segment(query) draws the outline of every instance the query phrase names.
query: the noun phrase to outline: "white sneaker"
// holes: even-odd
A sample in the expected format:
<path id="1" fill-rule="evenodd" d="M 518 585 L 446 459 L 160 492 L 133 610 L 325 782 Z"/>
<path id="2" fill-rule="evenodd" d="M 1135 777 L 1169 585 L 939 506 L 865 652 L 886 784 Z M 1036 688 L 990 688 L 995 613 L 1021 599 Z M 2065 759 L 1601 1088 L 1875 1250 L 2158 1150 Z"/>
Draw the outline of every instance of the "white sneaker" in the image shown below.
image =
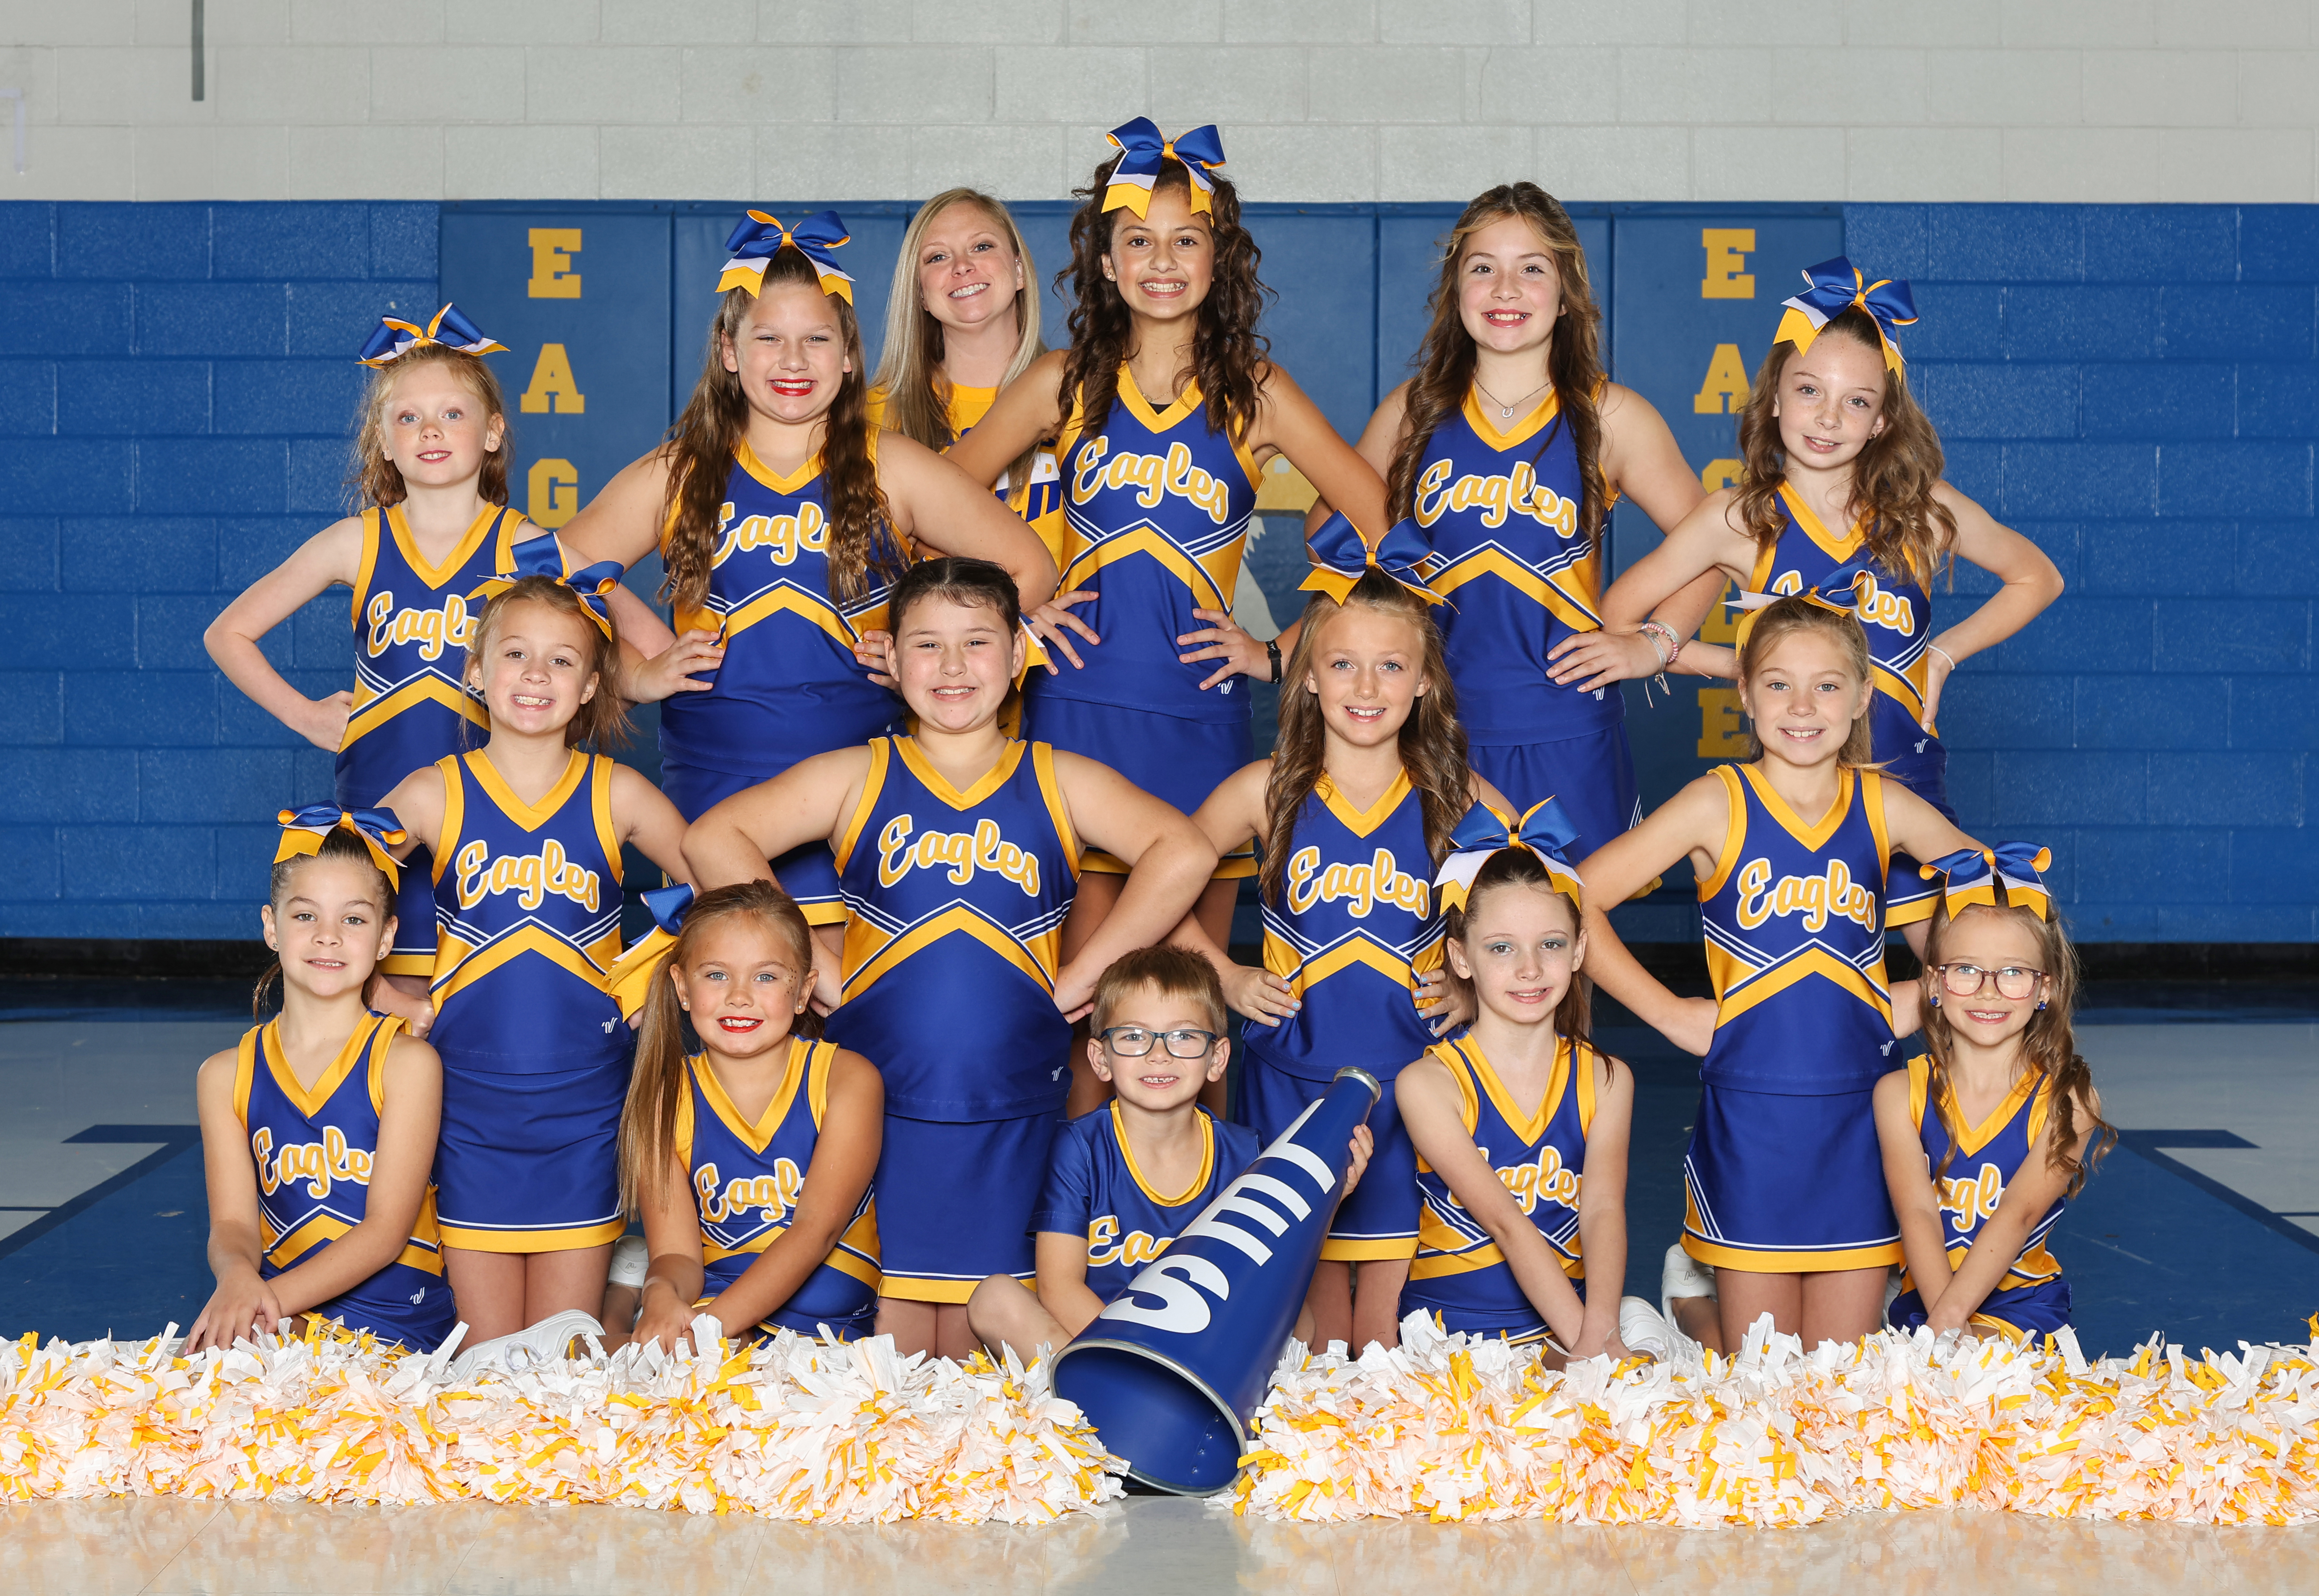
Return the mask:
<path id="1" fill-rule="evenodd" d="M 1715 1301 L 1718 1295 L 1713 1271 L 1692 1258 L 1678 1242 L 1668 1249 L 1663 1263 L 1661 1313 L 1671 1325 L 1675 1321 L 1671 1300 L 1679 1297 L 1702 1297 Z"/>
<path id="2" fill-rule="evenodd" d="M 1679 1333 L 1673 1325 L 1644 1299 L 1629 1296 L 1621 1299 L 1619 1315 L 1619 1336 L 1629 1350 L 1665 1363 L 1670 1357 Z"/>
<path id="3" fill-rule="evenodd" d="M 603 1328 L 596 1319 L 578 1310 L 564 1310 L 518 1332 L 474 1346 L 458 1356 L 449 1366 L 448 1379 L 455 1383 L 465 1383 L 485 1369 L 497 1368 L 511 1374 L 521 1374 L 539 1365 L 561 1361 L 568 1357 L 572 1343 L 583 1335 L 602 1336 Z"/>
<path id="4" fill-rule="evenodd" d="M 637 1233 L 624 1234 L 612 1245 L 607 1283 L 641 1290 L 647 1277 L 650 1255 L 645 1238 Z"/>

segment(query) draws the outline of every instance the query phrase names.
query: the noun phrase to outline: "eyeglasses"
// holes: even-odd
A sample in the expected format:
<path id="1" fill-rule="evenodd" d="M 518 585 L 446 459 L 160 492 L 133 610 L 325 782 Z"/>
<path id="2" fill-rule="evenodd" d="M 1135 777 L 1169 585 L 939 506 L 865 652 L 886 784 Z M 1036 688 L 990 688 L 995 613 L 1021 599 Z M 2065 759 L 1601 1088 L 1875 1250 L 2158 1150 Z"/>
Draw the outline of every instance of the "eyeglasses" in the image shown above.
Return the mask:
<path id="1" fill-rule="evenodd" d="M 1141 1058 L 1150 1053 L 1155 1041 L 1164 1041 L 1168 1056 L 1181 1059 L 1196 1059 L 1206 1054 L 1219 1038 L 1219 1033 L 1205 1030 L 1180 1028 L 1160 1032 L 1142 1026 L 1124 1025 L 1109 1027 L 1097 1033 L 1114 1054 L 1125 1058 Z"/>
<path id="2" fill-rule="evenodd" d="M 1939 966 L 1944 990 L 1954 996 L 1967 997 L 1978 995 L 1993 976 L 1999 994 L 2008 999 L 2019 1000 L 2032 996 L 2046 972 L 2034 968 L 2013 966 L 1988 969 L 1969 963 L 1951 963 Z"/>

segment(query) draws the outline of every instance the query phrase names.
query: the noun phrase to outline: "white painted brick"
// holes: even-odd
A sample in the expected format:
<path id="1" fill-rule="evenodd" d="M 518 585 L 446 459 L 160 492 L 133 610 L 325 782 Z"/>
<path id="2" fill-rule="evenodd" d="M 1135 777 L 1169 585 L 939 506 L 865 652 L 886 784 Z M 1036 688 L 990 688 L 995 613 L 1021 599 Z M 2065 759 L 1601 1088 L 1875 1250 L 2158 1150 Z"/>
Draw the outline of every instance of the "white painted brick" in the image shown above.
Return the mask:
<path id="1" fill-rule="evenodd" d="M 2002 0 L 1938 0 L 1937 4 L 1912 5 L 1889 0 L 1843 0 L 1843 41 L 1846 46 L 1879 46 L 1949 48 L 1999 45 L 2002 36 Z"/>
<path id="2" fill-rule="evenodd" d="M 1627 0 L 1619 4 L 1604 4 L 1602 0 L 1533 0 L 1532 43 L 1542 46 L 1627 44 L 1680 46 L 1688 39 L 1688 8 L 1686 0 Z"/>
<path id="3" fill-rule="evenodd" d="M 1531 48 L 1487 50 L 1483 61 L 1477 111 L 1482 121 L 1502 123 L 1607 123 L 1618 120 L 1619 53 L 1609 48 Z"/>
<path id="4" fill-rule="evenodd" d="M 1261 122 L 1302 121 L 1307 116 L 1307 52 L 1293 47 L 1242 46 L 1228 47 L 1154 48 L 1147 51 L 1150 115 L 1167 134 L 1208 122 Z M 1320 121 L 1338 121 L 1342 108 L 1315 101 Z"/>
<path id="5" fill-rule="evenodd" d="M 390 51 L 373 52 L 370 87 L 370 118 L 374 122 L 456 123 L 460 122 L 521 122 L 526 120 L 526 51 L 512 46 L 448 46 L 429 50 L 421 59 Z"/>
<path id="6" fill-rule="evenodd" d="M 1682 127 L 1594 126 L 1540 127 L 1536 133 L 1533 170 L 1527 176 L 1558 198 L 1574 201 L 1668 201 L 1692 198 L 1690 132 Z"/>
<path id="7" fill-rule="evenodd" d="M 929 194 L 953 186 L 975 186 L 1004 201 L 1055 199 L 1067 191 L 1062 161 L 1064 131 L 1060 125 L 983 125 L 927 128 L 907 142 L 907 194 Z"/>
<path id="8" fill-rule="evenodd" d="M 1775 120 L 1781 122 L 1848 125 L 1913 125 L 1926 121 L 1925 53 L 1913 50 L 1846 49 L 1800 46 L 1779 51 L 1780 81 L 1772 96 Z"/>
<path id="9" fill-rule="evenodd" d="M 2310 127 L 2319 122 L 2319 51 L 2250 52 L 2239 55 L 2238 120 L 2242 125 Z"/>
<path id="10" fill-rule="evenodd" d="M 160 47 L 90 48 L 67 47 L 54 51 L 55 104 L 58 120 L 68 122 L 203 124 L 223 120 L 215 72 L 206 86 L 207 97 L 197 103 L 191 98 L 191 51 Z M 0 109 L 0 126 L 10 121 L 13 112 Z M 362 112 L 357 106 L 353 120 L 360 120 Z"/>
<path id="11" fill-rule="evenodd" d="M 1841 134 L 1816 128 L 1700 127 L 1692 129 L 1692 198 L 1713 201 L 1761 202 L 1824 200 L 1845 193 L 1845 154 Z"/>
<path id="12" fill-rule="evenodd" d="M 57 50 L 50 48 L 26 46 L 0 49 L 0 85 L 21 89 L 26 123 L 51 123 L 59 121 Z M 0 132 L 13 121 L 13 105 L 0 116 Z"/>
<path id="13" fill-rule="evenodd" d="M 862 126 L 809 123 L 756 131 L 756 196 L 762 203 L 837 203 L 892 198 L 907 194 L 909 150 L 921 131 L 909 126 Z"/>
<path id="14" fill-rule="evenodd" d="M 1371 42 L 1377 37 L 1376 0 L 1234 0 L 1223 14 L 1223 39 L 1230 43 L 1348 44 Z"/>
<path id="15" fill-rule="evenodd" d="M 2314 41 L 2311 0 L 2157 0 L 2155 23 L 2157 42 L 2162 47 L 2200 49 L 2230 46 L 2244 50 L 2301 48 Z"/>
<path id="16" fill-rule="evenodd" d="M 279 44 L 291 42 L 289 14 L 291 0 L 206 0 L 203 34 L 207 44 Z M 182 50 L 190 46 L 190 9 L 187 0 L 135 0 L 135 43 L 149 45 L 173 45 Z M 140 141 L 139 160 L 144 159 L 144 144 Z"/>
<path id="17" fill-rule="evenodd" d="M 2213 129 L 2168 130 L 2159 134 L 2160 200 L 2169 203 L 2310 203 L 2314 198 L 2314 133 L 2307 128 L 2251 130 Z"/>
<path id="18" fill-rule="evenodd" d="M 675 48 L 579 46 L 550 46 L 528 49 L 525 91 L 526 120 L 535 123 L 596 122 L 646 125 L 675 123 L 681 116 L 682 51 Z"/>
<path id="19" fill-rule="evenodd" d="M 842 122 L 972 124 L 988 120 L 993 104 L 993 53 L 987 47 L 859 47 L 838 52 L 837 116 Z"/>
<path id="20" fill-rule="evenodd" d="M 911 8 L 909 40 L 913 42 L 1059 44 L 1064 40 L 1063 0 L 916 0 Z"/>
<path id="21" fill-rule="evenodd" d="M 600 0 L 447 0 L 447 35 L 451 42 L 539 44 L 590 43 L 600 38 Z"/>
<path id="22" fill-rule="evenodd" d="M 2154 45 L 2156 39 L 2154 0 L 2003 0 L 2002 43 L 2008 47 L 2072 47 L 2116 49 Z"/>
<path id="23" fill-rule="evenodd" d="M 1229 124 L 1221 129 L 1226 149 L 1233 157 L 1228 169 L 1245 202 L 1351 203 L 1375 200 L 1377 191 L 1376 130 L 1367 126 L 1320 127 L 1308 124 L 1264 126 Z"/>
<path id="24" fill-rule="evenodd" d="M 2003 133 L 1997 128 L 1853 128 L 1846 132 L 1844 198 L 1854 201 L 1891 203 L 1996 202 L 2004 199 Z"/>
<path id="25" fill-rule="evenodd" d="M 755 133 L 748 125 L 673 127 L 603 127 L 598 135 L 601 195 L 606 198 L 717 200 L 747 205 L 753 189 Z"/>
<path id="26" fill-rule="evenodd" d="M 756 37 L 757 5 L 754 0 L 608 0 L 600 14 L 600 37 L 605 43 L 681 44 L 746 44 Z"/>
<path id="27" fill-rule="evenodd" d="M 1110 124 L 1110 113 L 1062 126 L 1061 160 L 1066 181 L 1052 198 L 1068 197 L 1073 189 L 1090 184 L 1097 168 L 1117 153 L 1105 138 L 1105 130 Z M 1236 152 L 1241 148 L 1233 143 L 1235 123 L 1218 124 L 1228 157 L 1223 175 L 1237 185 L 1243 174 Z"/>
<path id="28" fill-rule="evenodd" d="M 371 96 L 371 50 L 360 46 L 256 46 L 221 48 L 212 55 L 207 89 L 218 105 L 218 121 L 229 122 L 318 125 L 357 124 L 366 121 Z"/>
<path id="29" fill-rule="evenodd" d="M 2116 203 L 2156 202 L 2159 198 L 2158 134 L 2155 129 L 2037 128 L 2004 130 L 2007 202 Z"/>
<path id="30" fill-rule="evenodd" d="M 447 131 L 437 126 L 389 126 L 293 127 L 288 131 L 289 158 L 287 189 L 292 199 L 436 199 L 443 196 Z"/>
<path id="31" fill-rule="evenodd" d="M 751 46 L 733 49 L 686 50 L 681 72 L 681 119 L 688 123 L 719 123 L 750 126 L 766 122 L 833 120 L 835 116 L 838 50 L 831 48 Z"/>
<path id="32" fill-rule="evenodd" d="M 289 183 L 289 130 L 280 126 L 212 126 L 197 128 L 139 128 L 134 132 L 134 181 L 137 200 L 147 202 L 209 200 L 230 201 L 284 200 L 292 197 Z"/>
<path id="33" fill-rule="evenodd" d="M 595 198 L 600 191 L 597 128 L 591 124 L 513 127 L 464 126 L 444 129 L 443 197 L 450 199 L 492 198 Z"/>
<path id="34" fill-rule="evenodd" d="M 912 0 L 759 0 L 755 36 L 762 43 L 901 43 L 909 38 Z"/>
<path id="35" fill-rule="evenodd" d="M 1786 91 L 1784 85 L 1775 81 L 1773 52 L 1768 50 L 1671 50 L 1638 47 L 1620 50 L 1619 115 L 1623 122 L 1688 125 L 1752 124 L 1770 122 L 1773 93 Z"/>
<path id="36" fill-rule="evenodd" d="M 136 42 L 136 7 L 132 0 L 0 0 L 0 44 L 14 46 L 130 46 Z"/>
<path id="37" fill-rule="evenodd" d="M 293 44 L 418 44 L 441 42 L 446 37 L 446 0 L 397 0 L 393 4 L 381 4 L 376 0 L 291 0 L 289 10 L 289 41 Z M 456 0 L 456 6 L 469 4 L 471 0 Z"/>
<path id="38" fill-rule="evenodd" d="M 1532 22 L 1530 0 L 1378 0 L 1376 14 L 1377 37 L 1387 44 L 1437 44 L 1506 45 L 1528 43 L 1531 37 Z"/>
<path id="39" fill-rule="evenodd" d="M 1526 176 L 1532 169 L 1533 130 L 1526 124 L 1387 125 L 1377 130 L 1379 156 L 1379 201 L 1417 202 L 1460 199 Z"/>
<path id="40" fill-rule="evenodd" d="M 994 49 L 995 115 L 998 122 L 1022 123 L 1047 119 L 1066 123 L 1096 122 L 1114 126 L 1134 116 L 1151 114 L 1146 50 L 1133 47 L 999 47 Z"/>
<path id="41" fill-rule="evenodd" d="M 1379 123 L 1462 121 L 1465 112 L 1465 52 L 1457 48 L 1392 47 L 1320 48 L 1310 52 L 1308 113 L 1315 122 L 1356 122 Z"/>
<path id="42" fill-rule="evenodd" d="M 1689 0 L 1686 41 L 1694 47 L 1754 46 L 1775 41 L 1782 45 L 1840 41 L 1839 19 L 1830 14 L 1826 40 L 1817 37 L 1816 20 L 1799 14 L 1791 0 Z"/>
<path id="43" fill-rule="evenodd" d="M 2226 50 L 2088 50 L 2082 59 L 2083 118 L 2088 124 L 2129 126 L 2229 126 L 2236 121 L 2237 59 Z"/>
<path id="44" fill-rule="evenodd" d="M 1150 0 L 1066 0 L 1067 42 L 1173 44 L 1220 41 L 1223 39 L 1223 0 L 1178 0 L 1174 4 L 1156 5 Z"/>
<path id="45" fill-rule="evenodd" d="M 6 167 L 9 198 L 34 200 L 124 201 L 133 199 L 133 130 L 124 127 L 43 125 L 27 127 L 27 171 L 20 176 Z"/>
<path id="46" fill-rule="evenodd" d="M 1992 126 L 2079 123 L 2082 119 L 2080 52 L 2058 50 L 1936 50 L 1926 52 L 1926 111 L 1932 122 Z"/>

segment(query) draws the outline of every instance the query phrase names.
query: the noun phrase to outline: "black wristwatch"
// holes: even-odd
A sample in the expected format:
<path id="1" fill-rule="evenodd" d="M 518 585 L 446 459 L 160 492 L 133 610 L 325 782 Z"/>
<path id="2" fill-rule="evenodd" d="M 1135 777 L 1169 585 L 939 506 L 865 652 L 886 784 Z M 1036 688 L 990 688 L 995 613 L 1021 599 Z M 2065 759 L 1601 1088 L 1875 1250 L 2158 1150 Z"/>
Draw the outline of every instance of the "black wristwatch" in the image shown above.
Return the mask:
<path id="1" fill-rule="evenodd" d="M 1283 655 L 1277 639 L 1268 639 L 1265 645 L 1270 664 L 1270 681 L 1276 685 L 1281 681 L 1283 673 Z"/>

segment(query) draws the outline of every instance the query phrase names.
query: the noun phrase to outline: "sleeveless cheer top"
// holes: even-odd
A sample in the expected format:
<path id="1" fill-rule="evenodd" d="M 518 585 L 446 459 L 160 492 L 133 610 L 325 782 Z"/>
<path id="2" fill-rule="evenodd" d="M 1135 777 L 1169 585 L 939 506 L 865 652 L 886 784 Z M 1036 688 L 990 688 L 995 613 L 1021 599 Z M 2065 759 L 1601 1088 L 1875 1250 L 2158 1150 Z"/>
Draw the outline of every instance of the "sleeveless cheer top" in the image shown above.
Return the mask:
<path id="1" fill-rule="evenodd" d="M 1575 442 L 1551 392 L 1529 416 L 1501 433 L 1470 392 L 1462 409 L 1435 428 L 1413 494 L 1413 514 L 1435 551 L 1426 568 L 1431 586 L 1449 601 L 1435 610 L 1462 720 L 1472 742 L 1491 745 L 1549 742 L 1590 735 L 1624 721 L 1624 699 L 1615 688 L 1584 692 L 1548 677 L 1548 651 L 1574 635 L 1600 630 L 1601 558 L 1580 527 L 1584 483 Z"/>
<path id="2" fill-rule="evenodd" d="M 429 991 L 438 1015 L 429 1038 L 450 1065 L 492 1073 L 553 1073 L 610 1064 L 626 1057 L 631 1036 L 618 1004 L 603 988 L 604 973 L 621 952 L 621 854 L 609 807 L 613 760 L 573 750 L 564 775 L 536 806 L 523 803 L 480 750 L 437 762 L 447 789 L 441 846 L 433 862 L 439 942 Z"/>
<path id="3" fill-rule="evenodd" d="M 1044 1185 L 1031 1222 L 1032 1231 L 1071 1234 L 1086 1241 L 1086 1286 L 1106 1303 L 1118 1297 L 1145 1265 L 1163 1252 L 1177 1235 L 1259 1157 L 1261 1148 L 1256 1132 L 1245 1126 L 1218 1122 L 1204 1108 L 1196 1108 L 1205 1151 L 1198 1175 L 1184 1191 L 1171 1195 L 1153 1189 L 1137 1166 L 1116 1102 L 1067 1122 L 1056 1132 Z"/>
<path id="4" fill-rule="evenodd" d="M 1448 1070 L 1460 1093 L 1462 1123 L 1493 1168 L 1556 1255 L 1566 1276 L 1584 1282 L 1578 1208 L 1588 1132 L 1595 1107 L 1596 1053 L 1589 1044 L 1562 1038 L 1546 1090 L 1535 1113 L 1524 1114 L 1514 1103 L 1470 1035 L 1434 1045 L 1428 1052 Z M 1438 1312 L 1446 1330 L 1526 1335 L 1546 1328 L 1498 1246 L 1459 1204 L 1444 1178 L 1420 1154 L 1416 1178 L 1422 1203 L 1417 1250 L 1403 1295 L 1403 1305 Z"/>
<path id="5" fill-rule="evenodd" d="M 861 632 L 885 627 L 891 583 L 906 559 L 889 539 L 881 539 L 889 569 L 871 564 L 859 598 L 841 600 L 832 592 L 826 488 L 818 455 L 787 478 L 756 457 L 744 441 L 727 480 L 707 594 L 699 607 L 677 610 L 674 629 L 717 631 L 726 650 L 708 692 L 676 692 L 661 705 L 661 746 L 665 756 L 690 765 L 764 780 L 778 775 L 803 758 L 864 742 L 900 720 L 904 708 L 897 695 L 874 684 L 852 651 Z M 874 464 L 876 429 L 869 435 Z"/>
<path id="6" fill-rule="evenodd" d="M 1953 1150 L 1948 1130 L 1929 1100 L 1929 1060 L 1920 1056 L 1908 1062 L 1911 1118 L 1917 1127 L 1942 1216 L 1944 1243 L 1952 1269 L 1958 1267 L 2004 1197 L 2006 1186 L 2036 1146 L 2053 1106 L 2052 1080 L 2042 1071 L 2026 1069 L 2005 1100 L 1980 1125 L 1969 1128 Z M 2065 1194 L 2056 1199 L 2028 1231 L 2018 1258 L 1977 1312 L 2002 1318 L 2008 1306 L 2059 1282 L 2062 1267 L 2049 1252 L 2045 1242 L 2069 1204 Z M 1904 1274 L 1903 1290 L 1916 1290 L 1916 1283 Z"/>
<path id="7" fill-rule="evenodd" d="M 363 1019 L 311 1090 L 302 1087 L 281 1053 L 276 1020 L 245 1032 L 238 1050 L 233 1105 L 256 1166 L 261 1220 L 261 1278 L 271 1279 L 350 1232 L 364 1219 L 385 1096 L 384 1064 L 393 1041 L 404 1022 L 373 1013 Z M 451 1331 L 456 1318 L 440 1254 L 434 1191 L 429 1187 L 408 1242 L 395 1259 L 356 1286 L 305 1312 L 429 1352 Z"/>
<path id="8" fill-rule="evenodd" d="M 1163 410 L 1154 410 L 1123 364 L 1113 409 L 1097 428 L 1075 411 L 1061 433 L 1064 524 L 1059 562 L 1062 591 L 1087 587 L 1099 596 L 1074 610 L 1104 641 L 1079 651 L 1085 668 L 1033 672 L 1028 691 L 1216 724 L 1244 722 L 1250 714 L 1245 678 L 1232 677 L 1203 693 L 1197 685 L 1215 670 L 1215 661 L 1182 663 L 1177 636 L 1208 626 L 1192 613 L 1196 607 L 1229 611 L 1256 504 L 1258 474 L 1251 454 L 1237 440 L 1210 428 L 1196 382 Z"/>
<path id="9" fill-rule="evenodd" d="M 1700 1077 L 1708 1084 L 1765 1093 L 1815 1096 L 1863 1090 L 1896 1065 L 1884 953 L 1883 896 L 1889 855 L 1881 776 L 1840 766 L 1837 796 L 1828 813 L 1813 825 L 1801 821 L 1753 765 L 1722 765 L 1713 770 L 1728 793 L 1731 821 L 1714 871 L 1698 887 L 1709 970 L 1718 1004 L 1716 1027 Z"/>
<path id="10" fill-rule="evenodd" d="M 758 1122 L 751 1124 L 733 1104 L 703 1054 L 687 1059 L 688 1090 L 679 1103 L 675 1127 L 676 1155 L 689 1174 L 703 1240 L 703 1303 L 728 1288 L 792 1222 L 808 1175 L 826 1106 L 829 1076 L 837 1046 L 792 1036 L 783 1078 Z M 809 1336 L 825 1321 L 836 1330 L 862 1330 L 874 1316 L 880 1270 L 873 1191 L 865 1191 L 852 1221 L 829 1254 L 786 1302 L 762 1320 L 761 1329 L 785 1327 Z"/>
<path id="11" fill-rule="evenodd" d="M 482 704 L 463 688 L 467 646 L 483 605 L 468 597 L 486 578 L 516 569 L 516 546 L 544 535 L 513 509 L 488 507 L 439 567 L 429 564 L 420 552 L 400 504 L 362 511 L 362 555 L 349 608 L 356 645 L 354 701 L 335 766 L 335 801 L 347 807 L 374 805 L 410 772 L 462 750 L 463 721 L 477 728 L 476 744 L 488 734 L 488 717 Z"/>
<path id="12" fill-rule="evenodd" d="M 1062 522 L 1060 468 L 1054 452 L 1042 448 L 1034 452 L 1027 482 L 1016 483 L 1004 472 L 991 491 L 999 500 L 1032 527 L 1060 565 Z M 945 411 L 951 447 L 960 441 L 987 415 L 1001 390 L 996 387 L 972 387 L 946 383 Z M 873 387 L 868 397 L 868 413 L 872 427 L 888 427 L 886 390 Z"/>
<path id="13" fill-rule="evenodd" d="M 1324 771 L 1296 817 L 1278 903 L 1263 902 L 1266 969 L 1286 981 L 1303 1006 L 1271 1027 L 1249 1020 L 1241 1037 L 1250 1052 L 1286 1073 L 1322 1083 L 1350 1064 L 1388 1081 L 1436 1041 L 1415 1005 L 1415 983 L 1442 962 L 1443 925 L 1430 888 L 1434 866 L 1427 843 L 1421 799 L 1403 771 L 1367 811 L 1356 809 Z"/>
<path id="14" fill-rule="evenodd" d="M 889 1114 L 941 1122 L 991 1120 L 1056 1112 L 1068 1096 L 1070 1028 L 1052 1002 L 1061 924 L 1076 895 L 1079 853 L 1046 744 L 1010 742 L 991 771 L 961 793 L 934 769 L 911 737 L 886 737 L 871 744 L 871 764 L 860 803 L 834 849 L 847 915 L 842 954 L 842 1004 L 828 1018 L 829 1039 L 870 1059 L 880 1069 Z"/>

